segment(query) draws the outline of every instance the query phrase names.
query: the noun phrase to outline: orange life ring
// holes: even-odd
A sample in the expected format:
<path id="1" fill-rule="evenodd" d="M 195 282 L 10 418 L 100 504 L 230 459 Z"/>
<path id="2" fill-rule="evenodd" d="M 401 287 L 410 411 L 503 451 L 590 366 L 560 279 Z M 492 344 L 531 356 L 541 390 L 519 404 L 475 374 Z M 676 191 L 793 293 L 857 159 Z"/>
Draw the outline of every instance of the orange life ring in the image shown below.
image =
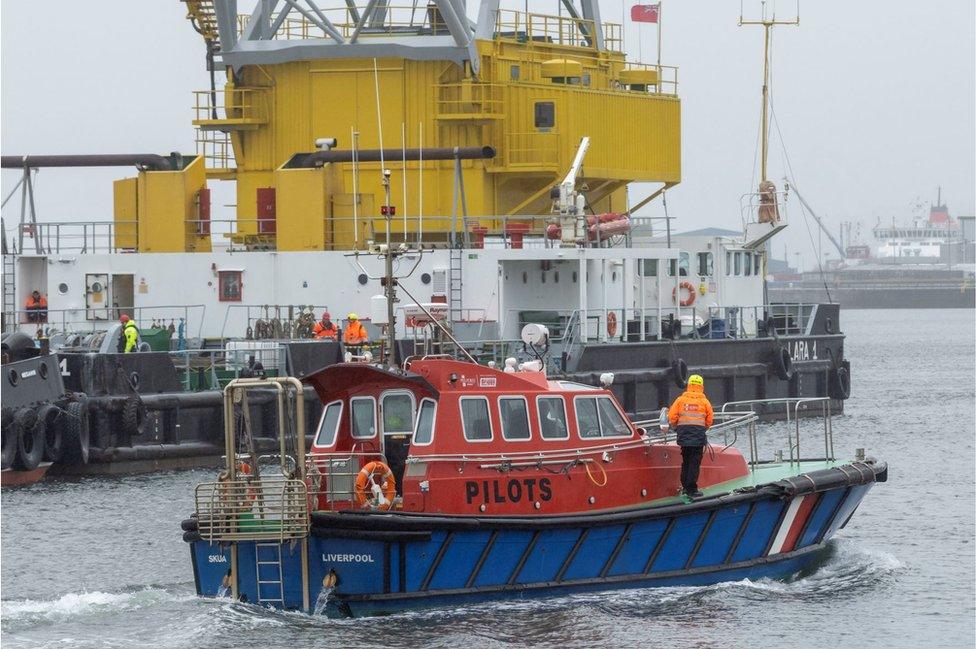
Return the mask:
<path id="1" fill-rule="evenodd" d="M 375 507 L 381 509 L 391 509 L 396 493 L 396 481 L 389 467 L 384 462 L 376 460 L 366 464 L 356 476 L 355 491 L 358 504 L 362 507 Z M 373 497 L 372 484 L 379 484 L 386 502 L 382 503 L 375 503 Z M 376 476 L 383 482 L 377 483 Z"/>
<path id="2" fill-rule="evenodd" d="M 612 311 L 607 314 L 607 321 L 606 325 L 607 333 L 610 337 L 615 337 L 617 330 L 617 317 L 615 312 Z"/>
<path id="3" fill-rule="evenodd" d="M 697 296 L 696 290 L 693 284 L 688 281 L 682 281 L 679 286 L 674 288 L 672 291 L 672 301 L 677 302 L 677 290 L 680 288 L 688 291 L 688 297 L 681 300 L 680 302 L 680 306 L 685 307 L 693 305 Z"/>

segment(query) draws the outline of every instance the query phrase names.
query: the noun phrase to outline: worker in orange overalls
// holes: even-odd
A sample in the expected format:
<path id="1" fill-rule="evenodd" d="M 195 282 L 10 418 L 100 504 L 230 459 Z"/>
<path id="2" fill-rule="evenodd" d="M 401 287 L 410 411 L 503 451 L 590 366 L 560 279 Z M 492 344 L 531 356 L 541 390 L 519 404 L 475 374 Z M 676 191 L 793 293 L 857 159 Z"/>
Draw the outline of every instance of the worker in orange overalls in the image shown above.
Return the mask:
<path id="1" fill-rule="evenodd" d="M 45 297 L 41 295 L 39 291 L 34 290 L 26 301 L 25 308 L 27 312 L 27 316 L 28 322 L 47 322 L 47 301 Z"/>
<path id="2" fill-rule="evenodd" d="M 699 497 L 703 495 L 697 484 L 704 448 L 707 443 L 707 431 L 713 424 L 713 409 L 703 390 L 703 378 L 697 374 L 689 376 L 686 390 L 671 405 L 668 414 L 670 425 L 677 431 L 677 444 L 681 447 L 682 461 L 680 478 L 683 495 L 693 497 Z"/>
<path id="3" fill-rule="evenodd" d="M 343 341 L 346 346 L 356 347 L 364 345 L 368 343 L 368 335 L 364 326 L 359 320 L 355 313 L 349 313 L 347 317 L 348 323 L 343 335 Z"/>
<path id="4" fill-rule="evenodd" d="M 323 313 L 321 321 L 316 324 L 313 329 L 313 337 L 316 339 L 337 341 L 340 333 L 338 326 L 332 322 L 330 313 L 327 311 Z"/>

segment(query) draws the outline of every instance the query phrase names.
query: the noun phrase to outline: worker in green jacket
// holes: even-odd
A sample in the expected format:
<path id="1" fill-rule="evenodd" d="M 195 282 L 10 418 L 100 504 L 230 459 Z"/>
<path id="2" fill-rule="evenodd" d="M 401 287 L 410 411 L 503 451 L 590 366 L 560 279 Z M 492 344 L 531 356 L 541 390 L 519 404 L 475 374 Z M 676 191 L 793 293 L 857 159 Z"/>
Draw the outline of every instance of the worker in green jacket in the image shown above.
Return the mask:
<path id="1" fill-rule="evenodd" d="M 122 328 L 119 343 L 119 353 L 131 353 L 137 351 L 139 340 L 139 330 L 134 321 L 130 319 L 128 315 L 123 314 L 119 317 L 122 324 Z"/>

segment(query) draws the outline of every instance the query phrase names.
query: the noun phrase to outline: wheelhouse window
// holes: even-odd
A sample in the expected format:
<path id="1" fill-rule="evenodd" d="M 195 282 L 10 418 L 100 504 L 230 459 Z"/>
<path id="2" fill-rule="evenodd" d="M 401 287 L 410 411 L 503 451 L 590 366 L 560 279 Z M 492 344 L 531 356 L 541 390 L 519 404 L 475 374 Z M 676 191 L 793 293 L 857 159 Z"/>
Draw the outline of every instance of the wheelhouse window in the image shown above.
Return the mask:
<path id="1" fill-rule="evenodd" d="M 499 402 L 499 408 L 503 439 L 510 441 L 527 440 L 531 438 L 526 400 L 522 397 L 500 397 Z"/>
<path id="2" fill-rule="evenodd" d="M 686 252 L 680 252 L 677 260 L 673 259 L 669 261 L 669 276 L 675 276 L 676 272 L 680 276 L 688 276 L 690 265 L 690 254 Z"/>
<path id="3" fill-rule="evenodd" d="M 328 404 L 323 411 L 315 443 L 318 446 L 331 446 L 335 444 L 342 408 L 342 401 L 335 401 Z"/>
<path id="4" fill-rule="evenodd" d="M 218 295 L 219 301 L 223 302 L 227 301 L 238 302 L 242 300 L 242 271 L 218 271 Z"/>
<path id="5" fill-rule="evenodd" d="M 432 442 L 436 411 L 436 402 L 429 399 L 422 399 L 420 407 L 416 427 L 413 437 L 413 445 L 427 445 Z"/>
<path id="6" fill-rule="evenodd" d="M 355 397 L 350 400 L 350 409 L 351 437 L 359 439 L 365 439 L 374 437 L 376 430 L 376 401 L 371 397 Z"/>
<path id="7" fill-rule="evenodd" d="M 575 400 L 576 415 L 580 438 L 612 437 L 627 436 L 631 435 L 631 430 L 609 397 L 580 397 Z"/>
<path id="8" fill-rule="evenodd" d="M 710 277 L 714 275 L 713 262 L 713 256 L 711 252 L 699 252 L 697 256 L 698 258 L 698 275 Z"/>
<path id="9" fill-rule="evenodd" d="M 569 439 L 564 399 L 557 397 L 538 397 L 537 404 L 541 435 L 544 440 L 556 440 Z"/>
<path id="10" fill-rule="evenodd" d="M 657 277 L 658 273 L 658 259 L 641 259 L 639 262 L 639 274 L 644 277 Z"/>
<path id="11" fill-rule="evenodd" d="M 467 441 L 489 441 L 493 438 L 487 398 L 483 397 L 461 397 L 460 406 L 464 436 Z"/>
<path id="12" fill-rule="evenodd" d="M 726 252 L 725 261 L 725 275 L 730 277 L 732 268 L 732 252 Z"/>
<path id="13" fill-rule="evenodd" d="M 744 276 L 751 276 L 752 272 L 752 253 L 744 253 Z"/>
<path id="14" fill-rule="evenodd" d="M 754 275 L 760 275 L 761 267 L 761 255 L 757 253 L 753 256 L 754 262 Z"/>
<path id="15" fill-rule="evenodd" d="M 734 276 L 742 276 L 742 260 L 743 252 L 734 252 Z"/>
<path id="16" fill-rule="evenodd" d="M 413 407 L 414 403 L 412 395 L 408 393 L 395 393 L 386 395 L 382 398 L 383 420 L 383 428 L 384 434 L 403 434 L 412 432 L 413 419 Z"/>

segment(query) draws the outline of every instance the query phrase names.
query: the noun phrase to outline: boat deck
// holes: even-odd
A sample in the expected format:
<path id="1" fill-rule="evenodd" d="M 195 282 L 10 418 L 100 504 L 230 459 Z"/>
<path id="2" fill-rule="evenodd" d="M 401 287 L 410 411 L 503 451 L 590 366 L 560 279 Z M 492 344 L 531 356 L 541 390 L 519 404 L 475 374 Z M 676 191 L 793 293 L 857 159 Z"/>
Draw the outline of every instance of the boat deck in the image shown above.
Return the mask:
<path id="1" fill-rule="evenodd" d="M 772 483 L 787 478 L 814 471 L 831 468 L 850 463 L 846 461 L 833 460 L 805 460 L 798 463 L 782 462 L 772 462 L 760 464 L 753 468 L 746 476 L 700 488 L 705 498 L 726 494 L 738 489 Z M 662 498 L 651 501 L 649 505 L 654 506 L 683 503 L 689 500 L 681 495 L 672 497 Z"/>

